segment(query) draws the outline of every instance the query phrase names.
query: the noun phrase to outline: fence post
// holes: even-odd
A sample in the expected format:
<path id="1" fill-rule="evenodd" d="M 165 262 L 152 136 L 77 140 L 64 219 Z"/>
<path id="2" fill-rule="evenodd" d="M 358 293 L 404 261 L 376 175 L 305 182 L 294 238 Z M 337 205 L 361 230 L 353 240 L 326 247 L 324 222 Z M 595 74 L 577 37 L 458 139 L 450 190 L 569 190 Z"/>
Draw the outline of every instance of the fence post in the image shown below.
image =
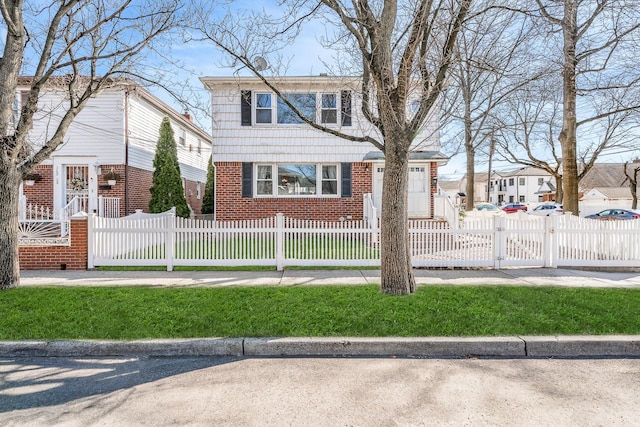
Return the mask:
<path id="1" fill-rule="evenodd" d="M 95 221 L 96 215 L 93 213 L 89 213 L 88 217 L 87 232 L 87 269 L 91 269 L 95 268 L 95 263 L 94 258 L 95 260 L 94 245 L 94 239 Z"/>
<path id="2" fill-rule="evenodd" d="M 547 225 L 549 231 L 547 232 L 549 243 L 549 267 L 556 268 L 558 267 L 559 249 L 558 229 L 559 225 L 561 216 L 550 216 L 546 217 L 551 221 Z"/>
<path id="3" fill-rule="evenodd" d="M 176 217 L 175 212 L 169 212 L 167 215 L 167 225 L 165 241 L 165 249 L 167 265 L 167 271 L 173 271 L 173 265 L 175 253 L 175 246 L 174 242 L 175 232 L 175 225 Z"/>
<path id="4" fill-rule="evenodd" d="M 98 206 L 98 214 L 100 217 L 104 217 L 106 216 L 105 213 L 104 198 L 101 194 L 99 197 L 98 195 L 98 202 L 97 200 Z"/>
<path id="5" fill-rule="evenodd" d="M 276 213 L 276 259 L 277 271 L 282 271 L 284 267 L 284 217 L 282 213 Z"/>
<path id="6" fill-rule="evenodd" d="M 505 231 L 506 221 L 506 216 L 502 215 L 493 215 L 494 233 L 494 268 L 498 271 L 501 267 L 502 261 L 504 260 L 506 249 L 506 235 Z"/>

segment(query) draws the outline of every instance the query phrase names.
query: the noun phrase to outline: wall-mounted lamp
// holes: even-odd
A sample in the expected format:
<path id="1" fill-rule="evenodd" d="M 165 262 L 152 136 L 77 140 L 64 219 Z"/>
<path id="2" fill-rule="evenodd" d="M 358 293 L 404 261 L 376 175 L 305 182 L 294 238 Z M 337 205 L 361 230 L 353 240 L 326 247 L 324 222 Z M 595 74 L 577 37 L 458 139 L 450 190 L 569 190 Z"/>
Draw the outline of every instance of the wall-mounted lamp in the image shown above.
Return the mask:
<path id="1" fill-rule="evenodd" d="M 365 166 L 365 172 L 369 172 L 370 169 L 368 164 L 366 165 Z"/>
<path id="2" fill-rule="evenodd" d="M 432 186 L 433 185 L 437 185 L 438 182 L 438 178 L 437 177 L 433 177 L 431 181 Z"/>

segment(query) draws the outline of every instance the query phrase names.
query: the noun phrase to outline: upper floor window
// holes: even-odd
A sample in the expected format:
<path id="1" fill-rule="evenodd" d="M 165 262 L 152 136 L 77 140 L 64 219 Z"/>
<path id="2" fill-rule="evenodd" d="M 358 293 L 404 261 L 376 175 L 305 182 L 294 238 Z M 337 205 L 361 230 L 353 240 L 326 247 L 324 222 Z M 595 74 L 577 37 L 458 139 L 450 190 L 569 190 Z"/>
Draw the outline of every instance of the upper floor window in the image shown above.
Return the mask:
<path id="1" fill-rule="evenodd" d="M 524 186 L 525 184 L 525 179 L 524 177 L 520 177 L 519 180 L 519 184 L 520 186 Z"/>
<path id="2" fill-rule="evenodd" d="M 543 185 L 544 181 L 544 178 L 538 178 L 538 185 Z"/>
<path id="3" fill-rule="evenodd" d="M 258 93 L 256 96 L 256 123 L 264 123 L 268 124 L 272 123 L 272 94 Z"/>
<path id="4" fill-rule="evenodd" d="M 509 180 L 509 184 L 507 185 L 512 186 L 514 185 L 514 178 L 510 178 Z"/>
<path id="5" fill-rule="evenodd" d="M 186 146 L 186 130 L 183 128 L 179 128 L 179 144 L 183 146 Z"/>
<path id="6" fill-rule="evenodd" d="M 202 151 L 202 140 L 199 138 L 198 137 L 197 144 L 197 154 L 200 155 L 201 155 Z"/>
<path id="7" fill-rule="evenodd" d="M 247 90 L 242 90 L 240 98 L 240 113 L 242 126 L 251 126 L 255 124 L 282 124 L 286 125 L 293 124 L 303 124 L 304 120 L 288 105 L 287 101 L 307 119 L 312 122 L 333 125 L 352 126 L 351 114 L 352 108 L 350 91 L 345 91 L 333 93 L 293 93 L 283 94 L 281 98 L 271 93 L 257 93 Z"/>
<path id="8" fill-rule="evenodd" d="M 321 94 L 321 122 L 328 124 L 337 124 L 337 94 Z"/>
<path id="9" fill-rule="evenodd" d="M 316 109 L 316 98 L 315 94 L 286 94 L 284 96 L 304 117 L 313 122 L 315 122 Z M 277 101 L 277 124 L 300 124 L 304 123 L 301 117 L 290 108 L 283 99 L 279 97 Z"/>

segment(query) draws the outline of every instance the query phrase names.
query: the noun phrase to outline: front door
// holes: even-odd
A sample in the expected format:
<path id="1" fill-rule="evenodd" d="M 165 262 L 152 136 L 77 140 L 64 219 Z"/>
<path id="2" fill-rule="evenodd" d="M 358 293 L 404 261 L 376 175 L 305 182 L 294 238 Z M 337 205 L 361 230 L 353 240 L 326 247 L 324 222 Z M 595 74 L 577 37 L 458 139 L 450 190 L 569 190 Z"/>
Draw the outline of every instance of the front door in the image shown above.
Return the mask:
<path id="1" fill-rule="evenodd" d="M 80 158 L 68 157 L 66 158 L 54 158 L 54 172 L 55 176 L 54 189 L 54 206 L 57 212 L 64 208 L 75 198 L 77 204 L 74 210 L 88 213 L 97 212 L 97 174 L 94 166 L 96 162 L 94 157 L 88 158 Z"/>
<path id="2" fill-rule="evenodd" d="M 410 218 L 422 217 L 426 217 L 430 216 L 429 207 L 430 194 L 429 190 L 428 177 L 429 167 L 424 165 L 409 166 L 409 177 L 408 190 L 409 194 L 408 201 L 408 214 Z"/>

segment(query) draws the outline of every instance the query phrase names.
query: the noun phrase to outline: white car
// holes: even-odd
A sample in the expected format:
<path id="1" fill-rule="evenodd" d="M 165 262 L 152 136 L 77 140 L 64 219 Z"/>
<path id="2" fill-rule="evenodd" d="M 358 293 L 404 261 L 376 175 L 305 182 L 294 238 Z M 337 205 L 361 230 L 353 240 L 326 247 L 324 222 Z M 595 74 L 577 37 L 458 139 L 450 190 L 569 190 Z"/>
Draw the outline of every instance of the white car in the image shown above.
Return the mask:
<path id="1" fill-rule="evenodd" d="M 563 214 L 563 206 L 559 204 L 550 203 L 546 203 L 538 206 L 529 212 L 530 214 L 542 216 L 559 215 Z"/>

